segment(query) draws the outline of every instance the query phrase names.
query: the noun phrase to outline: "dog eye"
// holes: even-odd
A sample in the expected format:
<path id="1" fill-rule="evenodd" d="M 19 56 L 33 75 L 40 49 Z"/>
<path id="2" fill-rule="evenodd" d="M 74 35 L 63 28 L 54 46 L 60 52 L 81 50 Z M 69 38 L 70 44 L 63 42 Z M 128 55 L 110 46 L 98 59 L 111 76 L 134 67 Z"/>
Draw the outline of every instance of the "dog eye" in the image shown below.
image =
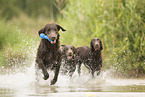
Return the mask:
<path id="1" fill-rule="evenodd" d="M 68 48 L 65 49 L 68 50 Z"/>

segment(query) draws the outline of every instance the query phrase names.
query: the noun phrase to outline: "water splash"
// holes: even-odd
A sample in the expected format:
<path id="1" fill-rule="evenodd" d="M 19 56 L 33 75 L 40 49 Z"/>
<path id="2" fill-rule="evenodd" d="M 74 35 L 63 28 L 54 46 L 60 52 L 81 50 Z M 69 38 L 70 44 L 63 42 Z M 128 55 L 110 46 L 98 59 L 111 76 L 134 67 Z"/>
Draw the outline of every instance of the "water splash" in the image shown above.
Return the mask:
<path id="1" fill-rule="evenodd" d="M 112 85 L 117 86 L 134 85 L 145 85 L 144 80 L 140 79 L 142 80 L 125 79 L 114 79 L 109 76 L 109 71 L 103 71 L 101 75 L 94 78 L 91 77 L 91 74 L 85 73 L 81 74 L 81 76 L 78 76 L 77 71 L 76 71 L 71 79 L 70 77 L 65 75 L 59 74 L 57 83 L 53 86 L 62 87 L 76 87 L 95 86 L 93 87 L 100 85 Z M 33 84 L 33 86 L 36 82 L 35 69 L 35 62 L 33 62 L 32 66 L 26 68 L 25 71 L 26 72 L 20 72 L 9 74 L 0 75 L 0 86 L 2 87 L 19 88 L 25 88 Z M 37 85 L 42 86 L 50 86 L 50 81 L 53 77 L 53 73 L 52 72 L 48 72 L 50 73 L 50 79 L 46 80 L 48 81 L 43 80 L 43 76 L 40 71 L 41 77 L 40 75 L 40 80 L 37 84 Z"/>
<path id="2" fill-rule="evenodd" d="M 59 74 L 57 83 L 55 85 L 51 86 L 50 85 L 50 81 L 53 75 L 53 73 L 50 73 L 50 79 L 46 80 L 47 81 L 43 80 L 43 75 L 41 74 L 39 82 L 36 82 L 35 75 L 35 62 L 33 62 L 33 64 L 29 67 L 26 68 L 25 72 L 19 72 L 12 74 L 10 74 L 0 75 L 0 96 L 2 93 L 2 96 L 6 94 L 13 95 L 11 96 L 18 97 L 33 97 L 38 96 L 42 97 L 43 96 L 47 96 L 51 93 L 64 93 L 69 92 L 67 93 L 76 92 L 89 92 L 89 91 L 93 92 L 112 91 L 119 91 L 124 89 L 121 88 L 117 89 L 116 87 L 124 86 L 133 85 L 140 85 L 145 86 L 145 84 L 144 80 L 126 79 L 114 79 L 109 76 L 109 71 L 102 71 L 102 74 L 99 76 L 97 76 L 94 78 L 91 77 L 91 74 L 85 73 L 82 72 L 81 76 L 78 76 L 77 71 L 74 74 L 72 78 L 69 78 L 71 77 L 65 75 Z M 133 91 L 137 90 L 137 88 L 133 88 L 131 87 L 129 91 Z M 115 89 L 113 89 L 114 87 L 115 85 Z M 144 89 L 143 87 L 142 89 Z"/>
<path id="3" fill-rule="evenodd" d="M 0 82 L 1 87 L 17 88 L 20 88 L 29 86 L 29 84 L 35 80 L 34 78 L 34 74 L 35 72 L 33 68 L 35 66 L 31 66 L 31 67 L 25 69 L 25 71 L 28 71 L 26 72 L 21 72 L 13 73 L 9 74 L 11 73 L 0 75 L 0 79 L 1 77 Z"/>
<path id="4" fill-rule="evenodd" d="M 32 57 L 34 57 L 30 59 L 33 59 L 33 62 L 31 62 L 32 60 L 26 60 L 30 62 L 30 64 L 31 65 L 26 67 L 21 71 L 13 73 L 8 72 L 10 73 L 1 74 L 0 77 L 0 96 L 2 95 L 3 97 L 7 95 L 5 94 L 11 95 L 14 97 L 33 97 L 38 96 L 43 97 L 41 96 L 46 96 L 48 97 L 49 93 L 64 93 L 69 92 L 67 93 L 76 92 L 90 92 L 88 91 L 94 92 L 113 91 L 117 91 L 124 90 L 121 88 L 120 90 L 120 86 L 131 86 L 138 85 L 145 86 L 145 84 L 144 79 L 139 80 L 137 79 L 124 79 L 112 78 L 110 74 L 110 70 L 104 71 L 102 71 L 101 75 L 97 76 L 94 77 L 96 78 L 92 78 L 91 74 L 89 74 L 87 69 L 85 69 L 85 66 L 82 67 L 81 76 L 78 75 L 77 70 L 76 70 L 71 79 L 69 76 L 65 75 L 59 74 L 57 83 L 55 85 L 51 86 L 50 87 L 50 82 L 53 77 L 53 72 L 50 72 L 49 70 L 50 76 L 51 77 L 47 80 L 43 80 L 43 75 L 40 69 L 40 75 L 39 82 L 36 81 L 35 68 L 35 49 L 31 56 Z M 134 91 L 138 89 L 139 88 L 130 87 L 132 88 L 127 88 L 126 91 Z M 141 91 L 142 90 L 145 88 L 141 87 Z M 119 89 L 117 88 L 116 90 L 116 87 L 119 87 Z"/>

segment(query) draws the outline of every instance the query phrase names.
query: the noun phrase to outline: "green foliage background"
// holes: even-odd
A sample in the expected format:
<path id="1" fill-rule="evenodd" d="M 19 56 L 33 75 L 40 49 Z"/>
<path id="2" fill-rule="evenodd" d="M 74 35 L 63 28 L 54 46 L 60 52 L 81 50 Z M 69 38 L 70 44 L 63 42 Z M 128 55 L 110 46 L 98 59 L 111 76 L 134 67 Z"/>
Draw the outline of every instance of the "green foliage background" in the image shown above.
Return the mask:
<path id="1" fill-rule="evenodd" d="M 69 44 L 73 45 L 77 47 L 82 46 L 89 46 L 91 39 L 97 37 L 101 39 L 103 43 L 104 48 L 102 52 L 103 54 L 103 68 L 104 70 L 108 69 L 112 71 L 112 74 L 122 76 L 130 77 L 135 76 L 139 77 L 145 74 L 145 14 L 145 0 L 46 0 L 30 0 L 12 0 L 8 2 L 7 0 L 0 0 L 0 16 L 1 20 L 0 25 L 0 48 L 1 66 L 5 66 L 7 62 L 5 61 L 9 59 L 6 55 L 10 55 L 13 57 L 19 56 L 17 57 L 21 59 L 29 58 L 30 53 L 36 52 L 37 45 L 39 42 L 39 38 L 36 32 L 43 27 L 46 23 L 51 22 L 55 22 L 59 24 L 64 27 L 68 31 L 64 32 L 60 32 L 61 36 L 61 44 Z M 19 50 L 17 48 L 22 47 L 24 52 L 29 52 L 27 53 L 23 53 L 17 56 Z M 7 37 L 7 34 L 9 34 L 13 37 Z M 16 38 L 14 37 L 23 37 L 24 38 Z M 12 56 L 13 52 L 17 52 Z M 23 40 L 27 40 L 24 43 Z M 31 57 L 34 58 L 33 54 Z M 12 48 L 13 50 L 8 49 Z M 21 55 L 22 57 L 18 57 Z M 18 63 L 22 63 L 21 61 Z M 17 30 L 20 29 L 20 31 Z M 30 49 L 27 48 L 30 47 Z"/>
<path id="2" fill-rule="evenodd" d="M 85 0 L 77 1 L 75 0 L 70 2 L 69 3 L 63 15 L 63 19 L 60 19 L 60 22 L 64 24 L 62 25 L 67 25 L 68 31 L 64 36 L 65 37 L 62 41 L 67 44 L 73 44 L 77 46 L 82 46 L 89 45 L 92 38 L 97 37 L 101 39 L 103 43 L 104 47 L 103 54 L 104 64 L 105 68 L 110 69 L 118 75 L 131 77 L 132 76 L 137 76 L 140 74 L 144 74 L 145 72 L 145 47 L 144 49 L 145 43 L 145 17 L 144 13 L 145 11 L 144 7 L 145 1 L 137 0 Z M 69 41 L 64 40 L 69 38 Z"/>

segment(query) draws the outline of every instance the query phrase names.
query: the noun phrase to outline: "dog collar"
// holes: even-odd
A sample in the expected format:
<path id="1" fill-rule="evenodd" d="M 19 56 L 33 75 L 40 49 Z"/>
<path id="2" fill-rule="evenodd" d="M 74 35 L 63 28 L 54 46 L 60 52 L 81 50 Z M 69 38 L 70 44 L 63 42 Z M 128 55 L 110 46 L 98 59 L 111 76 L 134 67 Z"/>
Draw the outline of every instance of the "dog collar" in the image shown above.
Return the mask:
<path id="1" fill-rule="evenodd" d="M 50 40 L 48 41 L 54 41 L 50 39 L 48 37 L 48 36 L 42 33 L 40 34 L 40 38 Z"/>

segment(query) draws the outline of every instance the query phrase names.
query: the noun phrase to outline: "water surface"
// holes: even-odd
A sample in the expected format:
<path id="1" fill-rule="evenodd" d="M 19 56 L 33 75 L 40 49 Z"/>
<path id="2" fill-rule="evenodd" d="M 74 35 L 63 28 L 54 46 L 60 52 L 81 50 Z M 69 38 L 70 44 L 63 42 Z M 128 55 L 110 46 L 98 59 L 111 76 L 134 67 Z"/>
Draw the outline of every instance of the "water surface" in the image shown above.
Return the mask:
<path id="1" fill-rule="evenodd" d="M 72 78 L 67 77 L 69 76 L 61 75 L 60 73 L 58 80 L 56 84 L 52 86 L 48 85 L 50 84 L 51 75 L 50 78 L 50 79 L 46 81 L 42 79 L 41 73 L 40 75 L 40 79 L 38 83 L 35 79 L 35 73 L 34 66 L 33 66 L 26 68 L 25 72 L 10 73 L 2 74 L 0 76 L 0 97 L 145 97 L 145 79 L 124 79 L 112 78 L 109 76 L 107 71 L 102 73 L 99 77 L 93 78 L 88 74 L 83 74 L 79 77 L 76 71 Z M 53 76 L 53 73 L 50 74 Z"/>

